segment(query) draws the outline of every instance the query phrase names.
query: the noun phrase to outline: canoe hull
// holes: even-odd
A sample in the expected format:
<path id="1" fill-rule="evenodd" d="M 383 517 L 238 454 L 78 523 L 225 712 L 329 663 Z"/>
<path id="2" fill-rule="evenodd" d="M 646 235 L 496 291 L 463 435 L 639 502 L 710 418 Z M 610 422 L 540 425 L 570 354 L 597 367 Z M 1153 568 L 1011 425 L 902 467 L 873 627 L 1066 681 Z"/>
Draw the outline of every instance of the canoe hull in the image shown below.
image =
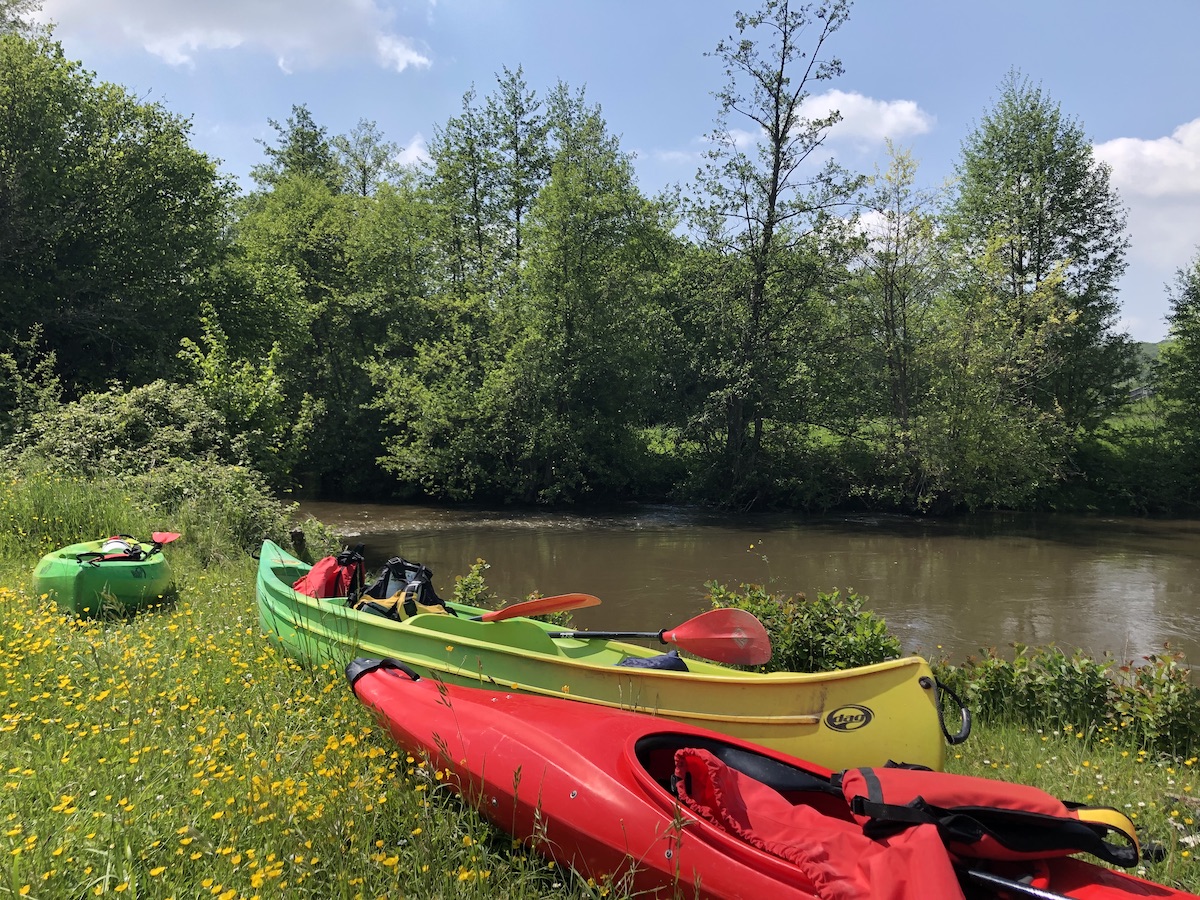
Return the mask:
<path id="1" fill-rule="evenodd" d="M 830 769 L 716 733 L 628 712 L 546 698 L 418 680 L 368 660 L 355 661 L 346 671 L 354 691 L 401 747 L 449 774 L 448 783 L 493 823 L 550 858 L 602 883 L 607 880 L 646 895 L 702 897 L 730 900 L 770 897 L 807 898 L 827 895 L 795 864 L 744 842 L 684 809 L 665 785 L 669 768 L 657 754 L 674 747 L 724 748 L 829 781 Z M 1193 896 L 1069 857 L 1035 863 L 1046 888 L 1077 900 L 1121 900 L 1133 897 L 1186 898 Z M 927 868 L 910 873 L 910 888 L 872 890 L 870 895 L 894 898 L 925 897 Z M 817 823 L 813 833 L 825 835 L 850 822 L 848 810 L 813 799 L 828 825 Z M 996 870 L 1012 880 L 1022 878 L 1021 865 L 1005 863 Z M 833 866 L 853 871 L 858 860 L 831 859 Z M 852 896 L 848 886 L 835 896 Z"/>
<path id="2" fill-rule="evenodd" d="M 87 561 L 87 554 L 98 554 L 104 541 L 98 540 L 66 546 L 43 556 L 35 568 L 32 577 L 32 587 L 37 594 L 50 597 L 64 610 L 80 617 L 96 616 L 105 611 L 123 612 L 139 609 L 171 598 L 176 590 L 173 572 L 161 550 L 152 553 L 144 560 L 109 560 L 95 563 Z"/>
<path id="3" fill-rule="evenodd" d="M 349 608 L 342 599 L 315 599 L 295 592 L 290 586 L 308 567 L 268 541 L 260 557 L 256 592 L 261 626 L 296 658 L 345 664 L 357 656 L 398 658 L 420 672 L 455 684 L 498 687 L 541 696 L 579 700 L 608 707 L 643 711 L 717 731 L 837 767 L 883 764 L 889 759 L 942 769 L 946 745 L 936 710 L 934 678 L 925 660 L 914 657 L 843 671 L 819 673 L 753 673 L 688 658 L 689 672 L 617 666 L 628 657 L 650 657 L 661 651 L 613 640 L 549 637 L 556 626 L 523 618 L 485 623 L 467 618 L 483 611 L 453 604 L 461 616 L 419 615 L 401 622 Z"/>

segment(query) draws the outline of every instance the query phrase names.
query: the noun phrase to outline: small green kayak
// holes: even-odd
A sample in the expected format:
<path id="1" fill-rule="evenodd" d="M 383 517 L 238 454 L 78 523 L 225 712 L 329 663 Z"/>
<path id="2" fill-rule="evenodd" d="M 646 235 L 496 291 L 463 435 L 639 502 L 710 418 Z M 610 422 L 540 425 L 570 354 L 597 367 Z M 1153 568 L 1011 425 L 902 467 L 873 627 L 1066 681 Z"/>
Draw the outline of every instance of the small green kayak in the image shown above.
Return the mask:
<path id="1" fill-rule="evenodd" d="M 37 595 L 51 597 L 60 608 L 82 617 L 96 616 L 104 611 L 132 611 L 172 597 L 176 589 L 172 571 L 162 551 L 163 545 L 178 538 L 178 533 L 156 532 L 148 543 L 123 535 L 66 546 L 43 556 L 33 571 L 33 588 Z"/>

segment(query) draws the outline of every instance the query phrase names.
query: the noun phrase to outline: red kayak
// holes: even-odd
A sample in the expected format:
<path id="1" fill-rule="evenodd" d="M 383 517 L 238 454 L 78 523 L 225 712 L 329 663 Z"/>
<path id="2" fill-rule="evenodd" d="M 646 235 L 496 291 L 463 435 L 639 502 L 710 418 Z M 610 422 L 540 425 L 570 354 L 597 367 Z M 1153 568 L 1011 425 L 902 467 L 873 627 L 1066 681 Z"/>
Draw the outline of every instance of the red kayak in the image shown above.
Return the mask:
<path id="1" fill-rule="evenodd" d="M 818 898 L 822 900 L 964 900 L 978 897 L 1097 900 L 1197 897 L 1068 855 L 1083 850 L 1124 865 L 1135 865 L 1139 852 L 1131 824 L 1117 811 L 1066 806 L 1031 787 L 911 768 L 858 769 L 839 774 L 770 749 L 648 715 L 564 700 L 450 685 L 422 677 L 397 661 L 357 659 L 346 668 L 347 678 L 360 701 L 375 711 L 398 745 L 449 772 L 449 784 L 496 825 L 562 865 L 631 892 L 701 898 Z M 1009 795 L 1016 810 L 984 806 Z M 945 796 L 957 791 L 961 796 L 953 807 Z"/>

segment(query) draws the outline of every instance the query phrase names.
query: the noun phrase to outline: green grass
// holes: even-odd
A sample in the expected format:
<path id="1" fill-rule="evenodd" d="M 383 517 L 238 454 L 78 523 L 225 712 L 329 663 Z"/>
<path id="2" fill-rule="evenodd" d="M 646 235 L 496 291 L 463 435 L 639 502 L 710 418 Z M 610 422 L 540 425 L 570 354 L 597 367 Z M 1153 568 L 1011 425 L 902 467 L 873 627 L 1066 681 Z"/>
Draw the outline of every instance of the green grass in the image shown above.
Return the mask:
<path id="1" fill-rule="evenodd" d="M 442 780 L 392 745 L 334 669 L 306 669 L 277 653 L 261 632 L 253 610 L 253 569 L 247 564 L 207 570 L 194 568 L 177 552 L 183 589 L 180 602 L 127 619 L 83 622 L 60 615 L 49 602 L 29 595 L 25 568 L 0 571 L 0 673 L 0 895 L 49 898 L 115 895 L 150 898 L 395 897 L 595 896 L 594 888 L 519 850 L 437 786 Z"/>
<path id="2" fill-rule="evenodd" d="M 1112 807 L 1125 813 L 1135 823 L 1141 844 L 1157 843 L 1167 854 L 1161 862 L 1147 862 L 1136 870 L 1142 877 L 1195 892 L 1200 891 L 1200 868 L 1191 842 L 1200 840 L 1200 758 L 1179 759 L 1090 740 L 1081 732 L 1047 732 L 1020 726 L 988 726 L 977 728 L 967 742 L 950 750 L 947 767 L 950 771 L 1034 785 L 1058 797 L 1090 805 Z"/>
<path id="3" fill-rule="evenodd" d="M 107 896 L 150 898 L 399 897 L 594 897 L 618 893 L 587 882 L 526 853 L 439 787 L 442 779 L 396 748 L 350 692 L 339 670 L 305 668 L 276 651 L 259 627 L 254 610 L 252 559 L 201 567 L 186 547 L 186 535 L 170 555 L 182 588 L 179 602 L 126 619 L 77 622 L 28 590 L 34 549 L 0 564 L 0 717 L 0 896 L 40 898 Z M 980 727 L 965 745 L 951 752 L 952 770 L 1035 784 L 1061 797 L 1122 808 L 1134 818 L 1145 839 L 1164 843 L 1168 856 L 1142 870 L 1151 879 L 1200 891 L 1200 871 L 1185 840 L 1196 834 L 1197 759 L 1170 759 L 1085 741 L 1074 734 L 1040 734 L 1034 729 Z"/>

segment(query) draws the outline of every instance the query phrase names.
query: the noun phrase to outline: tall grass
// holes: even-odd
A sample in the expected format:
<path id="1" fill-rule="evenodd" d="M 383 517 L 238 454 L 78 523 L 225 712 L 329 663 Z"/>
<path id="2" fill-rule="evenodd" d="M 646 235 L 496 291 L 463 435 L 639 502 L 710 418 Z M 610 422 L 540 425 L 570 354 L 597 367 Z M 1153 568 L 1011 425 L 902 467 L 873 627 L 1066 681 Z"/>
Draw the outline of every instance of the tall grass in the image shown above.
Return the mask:
<path id="1" fill-rule="evenodd" d="M 136 501 L 135 497 L 114 482 L 97 483 L 86 479 L 57 475 L 47 475 L 36 478 L 11 477 L 0 486 L 0 558 L 19 559 L 39 556 L 64 545 L 98 538 L 119 532 L 148 537 L 153 530 L 164 530 L 161 523 L 153 521 L 154 514 Z"/>

